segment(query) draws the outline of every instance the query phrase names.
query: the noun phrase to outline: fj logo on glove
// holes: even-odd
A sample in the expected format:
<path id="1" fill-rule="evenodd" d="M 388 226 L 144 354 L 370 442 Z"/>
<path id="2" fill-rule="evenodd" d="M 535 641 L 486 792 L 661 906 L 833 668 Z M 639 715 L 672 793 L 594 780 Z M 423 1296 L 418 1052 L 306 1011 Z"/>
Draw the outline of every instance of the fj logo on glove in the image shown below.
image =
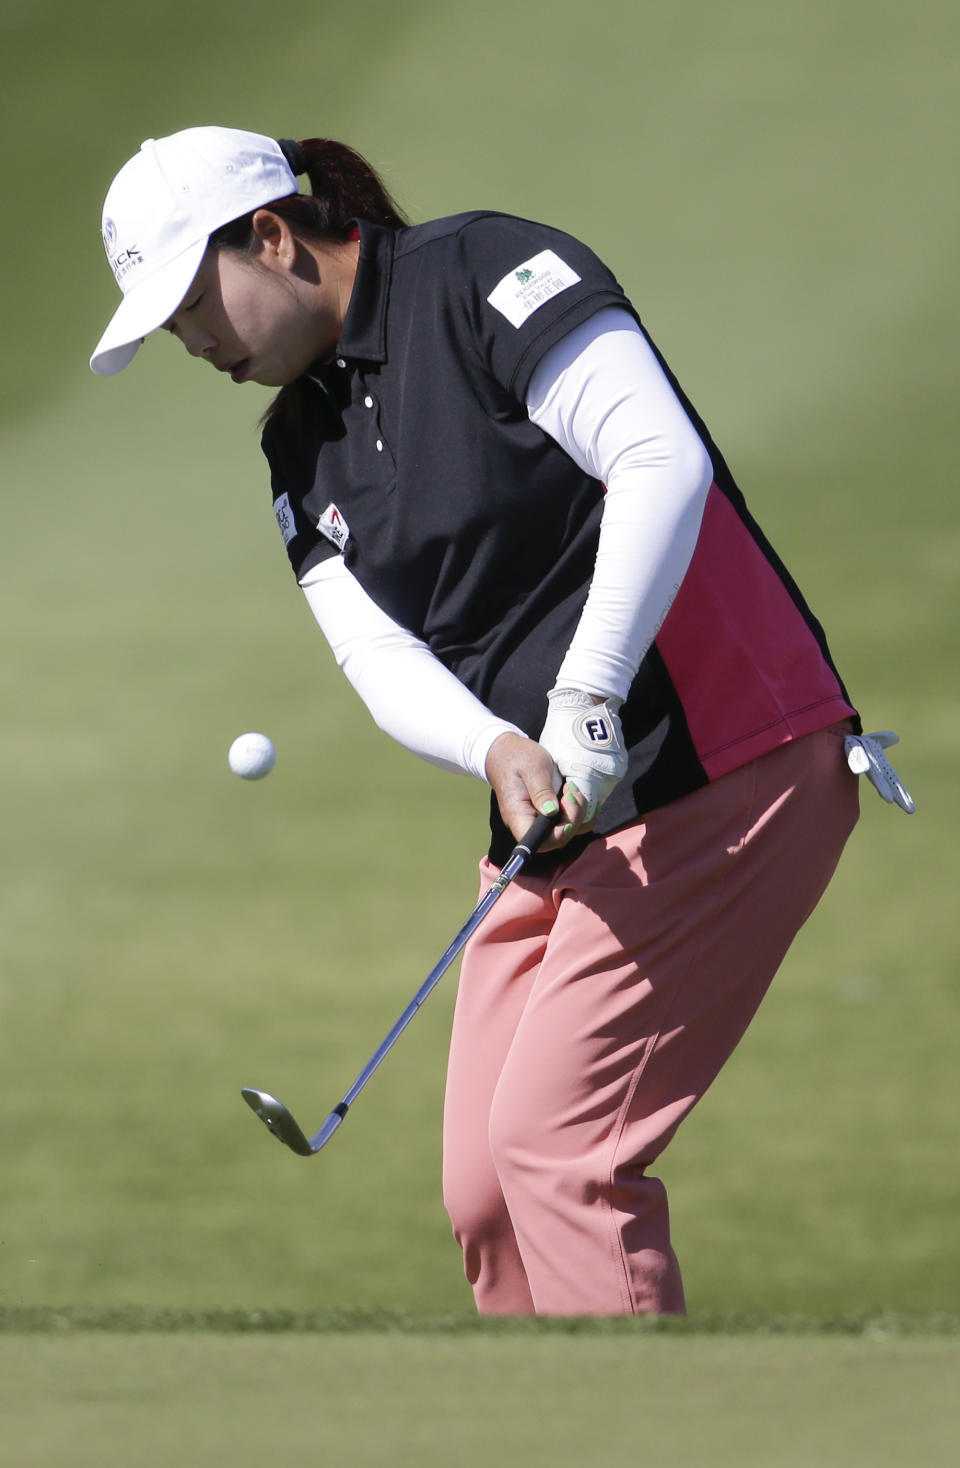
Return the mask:
<path id="1" fill-rule="evenodd" d="M 590 715 L 580 719 L 579 730 L 580 736 L 588 744 L 594 747 L 608 747 L 613 741 L 612 731 L 606 720 L 600 715 Z"/>

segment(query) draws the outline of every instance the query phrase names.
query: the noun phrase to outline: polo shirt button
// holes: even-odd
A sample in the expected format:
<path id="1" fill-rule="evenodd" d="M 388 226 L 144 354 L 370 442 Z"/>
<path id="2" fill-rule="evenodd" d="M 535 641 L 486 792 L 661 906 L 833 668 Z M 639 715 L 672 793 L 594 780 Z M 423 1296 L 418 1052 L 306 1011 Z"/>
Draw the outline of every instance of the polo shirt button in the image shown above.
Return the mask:
<path id="1" fill-rule="evenodd" d="M 336 364 L 340 369 L 346 368 L 347 362 L 341 357 L 336 358 Z"/>
<path id="2" fill-rule="evenodd" d="M 378 452 L 382 452 L 383 448 L 383 442 L 379 438 L 376 442 L 376 448 Z"/>
<path id="3" fill-rule="evenodd" d="M 372 408 L 374 404 L 374 399 L 370 396 L 365 396 L 364 403 L 367 408 Z"/>

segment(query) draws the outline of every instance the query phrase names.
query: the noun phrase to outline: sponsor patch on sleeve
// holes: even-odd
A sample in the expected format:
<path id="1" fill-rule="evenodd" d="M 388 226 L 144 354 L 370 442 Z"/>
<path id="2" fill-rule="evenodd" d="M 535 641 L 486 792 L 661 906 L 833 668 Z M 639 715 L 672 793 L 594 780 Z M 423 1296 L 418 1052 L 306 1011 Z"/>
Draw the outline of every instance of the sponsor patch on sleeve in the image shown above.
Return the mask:
<path id="1" fill-rule="evenodd" d="M 274 503 L 274 511 L 285 545 L 296 536 L 297 530 L 293 510 L 287 493 L 283 493 Z"/>
<path id="2" fill-rule="evenodd" d="M 545 250 L 521 264 L 504 276 L 487 298 L 488 302 L 517 329 L 542 305 L 579 281 L 581 277 L 552 250 Z"/>
<path id="3" fill-rule="evenodd" d="M 326 538 L 342 551 L 349 537 L 349 527 L 336 505 L 332 501 L 318 520 L 317 527 Z"/>

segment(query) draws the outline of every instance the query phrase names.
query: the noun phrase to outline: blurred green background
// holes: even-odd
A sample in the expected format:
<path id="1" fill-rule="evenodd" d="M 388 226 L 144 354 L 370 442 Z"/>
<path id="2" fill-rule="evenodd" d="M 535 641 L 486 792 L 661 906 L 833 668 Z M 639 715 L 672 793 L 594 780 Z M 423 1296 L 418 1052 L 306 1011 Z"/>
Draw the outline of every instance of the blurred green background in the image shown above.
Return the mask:
<path id="1" fill-rule="evenodd" d="M 421 764 L 381 737 L 338 673 L 291 577 L 273 521 L 255 425 L 269 395 L 213 379 L 168 339 L 151 340 L 127 374 L 97 381 L 85 363 L 117 299 L 98 236 L 102 198 L 113 175 L 146 137 L 213 122 L 287 136 L 334 135 L 366 152 L 414 219 L 488 206 L 546 220 L 586 238 L 614 269 L 728 457 L 754 511 L 818 611 L 866 725 L 901 731 L 900 768 L 920 807 L 910 820 L 864 790 L 864 816 L 833 887 L 797 943 L 746 1042 L 662 1162 L 693 1311 L 957 1311 L 958 959 L 956 880 L 960 517 L 955 504 L 958 197 L 955 178 L 960 12 L 948 0 L 769 3 L 410 3 L 153 6 L 0 0 L 0 105 L 4 109 L 3 352 L 0 367 L 3 880 L 0 886 L 0 1305 L 470 1309 L 439 1196 L 440 1105 L 453 976 L 425 1009 L 322 1159 L 305 1164 L 272 1143 L 238 1097 L 243 1083 L 274 1089 L 309 1126 L 321 1122 L 473 905 L 486 792 Z M 270 779 L 250 786 L 228 774 L 226 747 L 245 728 L 269 732 L 280 754 Z"/>

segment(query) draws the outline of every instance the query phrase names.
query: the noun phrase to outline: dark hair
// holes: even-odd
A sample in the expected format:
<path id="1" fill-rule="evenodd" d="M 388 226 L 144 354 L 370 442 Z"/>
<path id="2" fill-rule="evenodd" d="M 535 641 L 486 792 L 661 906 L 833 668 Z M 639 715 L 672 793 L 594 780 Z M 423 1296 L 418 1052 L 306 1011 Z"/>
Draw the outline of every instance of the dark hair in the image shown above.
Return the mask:
<path id="1" fill-rule="evenodd" d="M 295 155 L 290 165 L 307 174 L 312 192 L 287 196 L 269 204 L 270 209 L 288 222 L 295 232 L 307 238 L 342 241 L 348 239 L 351 223 L 361 218 L 396 230 L 407 223 L 371 165 L 359 154 L 345 144 L 328 139 L 312 138 L 295 145 L 284 145 L 286 151 Z M 211 234 L 209 243 L 214 249 L 247 250 L 253 243 L 253 211 L 221 227 Z"/>
<path id="2" fill-rule="evenodd" d="M 295 234 L 307 239 L 345 241 L 350 237 L 353 221 L 361 219 L 397 230 L 407 223 L 372 166 L 352 148 L 334 140 L 311 138 L 298 143 L 283 139 L 280 145 L 294 173 L 307 175 L 312 192 L 291 194 L 269 204 L 270 210 L 287 221 Z M 272 422 L 282 428 L 295 426 L 308 411 L 309 393 L 303 379 L 281 387 L 262 417 L 262 426 Z M 254 247 L 253 211 L 216 229 L 209 237 L 209 247 L 243 253 Z"/>

